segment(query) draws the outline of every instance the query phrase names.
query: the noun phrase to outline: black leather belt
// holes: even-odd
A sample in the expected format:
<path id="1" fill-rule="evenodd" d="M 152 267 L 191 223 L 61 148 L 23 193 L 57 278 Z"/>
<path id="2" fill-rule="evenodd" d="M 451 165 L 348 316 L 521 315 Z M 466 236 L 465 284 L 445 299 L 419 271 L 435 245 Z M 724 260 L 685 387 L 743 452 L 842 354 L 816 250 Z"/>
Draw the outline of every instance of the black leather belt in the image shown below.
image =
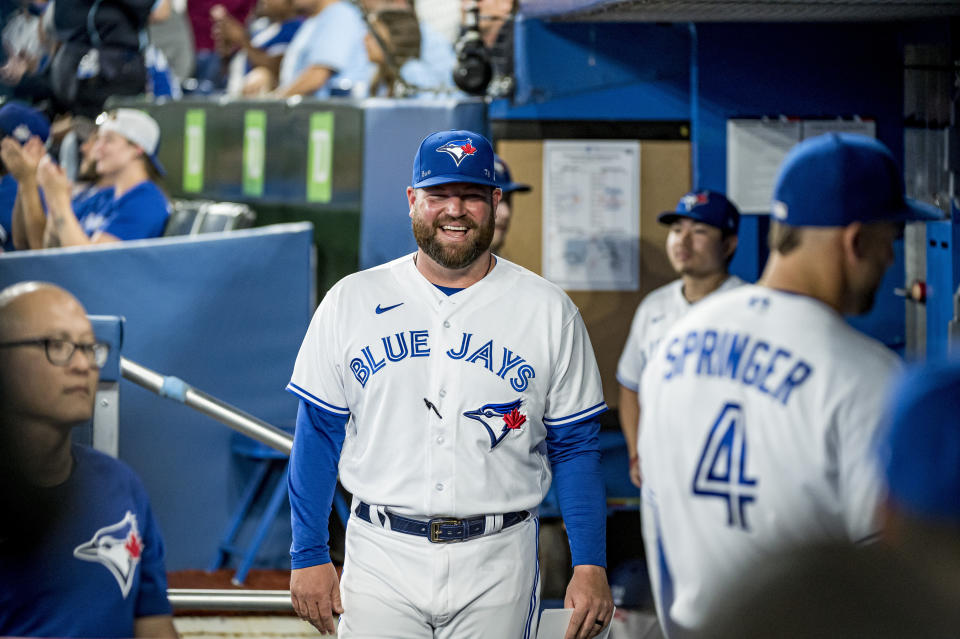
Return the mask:
<path id="1" fill-rule="evenodd" d="M 465 541 L 483 535 L 485 531 L 486 516 L 479 516 L 465 519 L 449 518 L 435 518 L 424 521 L 408 518 L 392 513 L 384 514 L 389 518 L 391 530 L 398 532 L 427 538 L 431 543 L 445 543 Z M 502 530 L 524 521 L 529 515 L 528 511 L 504 513 Z M 360 519 L 372 523 L 369 504 L 360 501 L 354 512 Z"/>

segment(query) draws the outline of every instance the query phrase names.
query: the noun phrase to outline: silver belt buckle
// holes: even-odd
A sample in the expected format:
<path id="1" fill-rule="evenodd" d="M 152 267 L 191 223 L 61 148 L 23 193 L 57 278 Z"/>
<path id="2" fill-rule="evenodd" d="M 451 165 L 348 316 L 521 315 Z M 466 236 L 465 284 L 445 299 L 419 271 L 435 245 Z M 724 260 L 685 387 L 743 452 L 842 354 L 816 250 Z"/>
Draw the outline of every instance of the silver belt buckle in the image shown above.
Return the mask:
<path id="1" fill-rule="evenodd" d="M 441 530 L 441 526 L 446 525 L 458 525 L 463 526 L 463 521 L 459 519 L 449 519 L 440 518 L 429 520 L 429 531 L 428 538 L 431 543 L 446 543 L 462 541 L 462 539 L 450 539 L 448 540 L 440 539 Z"/>

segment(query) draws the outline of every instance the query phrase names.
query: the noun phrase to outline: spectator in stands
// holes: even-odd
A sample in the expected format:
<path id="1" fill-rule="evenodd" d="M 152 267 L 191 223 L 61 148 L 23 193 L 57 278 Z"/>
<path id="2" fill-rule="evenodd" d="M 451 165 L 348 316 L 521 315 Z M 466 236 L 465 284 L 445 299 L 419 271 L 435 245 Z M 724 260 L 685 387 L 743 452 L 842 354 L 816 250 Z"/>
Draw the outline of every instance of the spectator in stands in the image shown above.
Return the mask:
<path id="1" fill-rule="evenodd" d="M 186 15 L 186 0 L 162 0 L 152 11 L 148 29 L 150 42 L 162 51 L 175 77 L 181 82 L 193 75 L 195 66 L 193 33 Z M 166 4 L 169 10 L 165 16 L 161 8 L 162 4 Z"/>
<path id="2" fill-rule="evenodd" d="M 887 495 L 882 509 L 884 542 L 932 581 L 938 590 L 948 597 L 954 610 L 960 611 L 960 360 L 928 363 L 915 367 L 904 376 L 893 394 L 890 426 L 881 442 L 881 460 L 885 473 Z"/>
<path id="3" fill-rule="evenodd" d="M 258 0 L 190 0 L 187 4 L 187 12 L 192 26 L 195 45 L 195 73 L 198 83 L 198 91 L 202 93 L 222 92 L 226 85 L 226 69 L 220 54 L 216 49 L 213 30 L 214 22 L 211 13 L 214 6 L 222 6 L 227 13 L 242 24 L 246 23 Z"/>
<path id="4" fill-rule="evenodd" d="M 503 195 L 495 213 L 495 228 L 490 250 L 499 255 L 508 232 L 512 216 L 512 194 L 518 192 L 529 192 L 532 188 L 528 185 L 514 182 L 507 164 L 500 156 L 495 155 L 495 179 L 502 191 Z"/>
<path id="5" fill-rule="evenodd" d="M 144 60 L 147 72 L 147 83 L 144 91 L 149 97 L 178 99 L 182 97 L 181 81 L 183 77 L 176 74 L 170 64 L 165 51 L 154 42 L 149 42 L 144 51 Z M 151 12 L 149 21 L 151 25 L 164 22 L 172 19 L 173 14 L 171 6 L 171 0 L 157 0 Z"/>
<path id="6" fill-rule="evenodd" d="M 65 290 L 47 283 L 23 282 L 0 290 L 0 453 L 0 475 L 4 480 L 4 516 L 0 520 L 0 636 L 177 638 L 167 597 L 163 541 L 141 481 L 127 465 L 91 448 L 72 443 L 72 427 L 92 418 L 100 368 L 107 360 L 109 345 L 97 342 L 83 306 Z"/>
<path id="7" fill-rule="evenodd" d="M 395 97 L 398 93 L 402 96 L 413 94 L 415 87 L 423 84 L 423 80 L 415 75 L 420 72 L 419 62 L 421 35 L 416 16 L 412 10 L 404 9 L 386 9 L 368 15 L 369 31 L 365 37 L 365 44 L 369 60 L 376 65 L 376 70 L 370 85 L 369 92 L 371 96 Z"/>
<path id="8" fill-rule="evenodd" d="M 410 85 L 414 85 L 416 97 L 433 96 L 453 96 L 462 94 L 453 84 L 453 69 L 456 63 L 456 56 L 451 42 L 426 22 L 418 19 L 419 33 L 419 51 L 417 59 L 407 64 L 401 71 L 401 77 Z M 390 10 L 405 10 L 415 12 L 410 0 L 362 0 L 368 16 L 368 22 L 379 13 Z M 371 96 L 378 94 L 371 91 Z"/>
<path id="9" fill-rule="evenodd" d="M 215 5 L 211 11 L 213 22 L 213 34 L 217 49 L 222 56 L 230 58 L 226 93 L 230 95 L 259 96 L 275 89 L 282 59 L 290 43 L 303 21 L 302 17 L 297 15 L 293 0 L 259 0 L 257 7 L 257 17 L 251 24 L 249 30 L 241 23 L 235 19 L 220 5 Z"/>
<path id="10" fill-rule="evenodd" d="M 1 39 L 5 61 L 0 67 L 0 83 L 9 87 L 6 92 L 15 98 L 31 102 L 49 96 L 49 82 L 44 76 L 53 44 L 52 38 L 48 37 L 44 31 L 43 17 L 48 5 L 47 0 L 32 0 L 28 2 L 16 2 L 20 5 L 7 20 L 0 22 L 3 26 Z"/>
<path id="11" fill-rule="evenodd" d="M 15 242 L 19 248 L 33 248 L 83 245 L 162 236 L 169 213 L 168 200 L 155 182 L 164 174 L 156 154 L 160 139 L 159 127 L 154 119 L 144 112 L 134 109 L 118 109 L 98 117 L 99 128 L 91 151 L 102 184 L 110 184 L 110 196 L 102 194 L 102 206 L 89 206 L 77 211 L 71 198 L 72 185 L 62 169 L 47 156 L 38 157 L 25 147 L 21 148 L 3 141 L 3 160 L 18 179 L 25 181 L 35 172 L 37 184 L 43 191 L 48 213 L 44 216 L 37 189 L 21 189 L 18 193 L 13 222 Z"/>
<path id="12" fill-rule="evenodd" d="M 464 14 L 469 11 L 473 3 L 477 1 L 479 12 L 479 28 L 482 41 L 489 53 L 493 76 L 486 95 L 503 96 L 511 94 L 513 90 L 513 55 L 514 45 L 513 41 L 514 19 L 517 9 L 517 0 L 460 0 Z"/>
<path id="13" fill-rule="evenodd" d="M 53 20 L 57 38 L 61 43 L 51 63 L 51 86 L 61 112 L 69 112 L 93 118 L 102 111 L 104 102 L 110 95 L 139 95 L 144 93 L 147 81 L 145 62 L 141 49 L 150 14 L 156 0 L 118 0 L 114 2 L 103 2 L 99 0 L 60 0 L 54 4 Z"/>
<path id="14" fill-rule="evenodd" d="M 367 57 L 364 43 L 367 27 L 359 10 L 347 0 L 294 0 L 298 10 L 308 16 L 292 40 L 281 63 L 278 89 L 272 94 L 278 97 L 302 96 L 329 97 L 333 95 L 350 95 L 356 97 L 365 97 L 373 68 Z"/>
<path id="15" fill-rule="evenodd" d="M 50 132 L 50 123 L 41 112 L 19 102 L 9 102 L 0 107 L 0 144 L 19 150 L 25 144 L 41 155 Z M 5 154 L 0 154 L 0 252 L 14 250 L 13 214 L 18 192 L 18 181 L 15 175 L 8 169 L 4 160 Z"/>

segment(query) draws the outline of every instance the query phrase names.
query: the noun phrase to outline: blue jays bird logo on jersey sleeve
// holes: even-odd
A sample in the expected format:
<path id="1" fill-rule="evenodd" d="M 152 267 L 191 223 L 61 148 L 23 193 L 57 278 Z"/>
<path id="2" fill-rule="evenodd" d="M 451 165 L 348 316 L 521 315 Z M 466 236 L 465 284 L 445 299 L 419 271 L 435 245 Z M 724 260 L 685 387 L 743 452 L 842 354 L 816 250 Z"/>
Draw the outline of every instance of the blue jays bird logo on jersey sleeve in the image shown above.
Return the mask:
<path id="1" fill-rule="evenodd" d="M 124 598 L 126 598 L 131 589 L 144 546 L 138 528 L 136 515 L 128 510 L 123 518 L 117 523 L 98 529 L 90 540 L 76 547 L 73 552 L 74 556 L 81 560 L 100 563 L 108 569 L 117 581 Z"/>
<path id="2" fill-rule="evenodd" d="M 503 403 L 488 403 L 477 409 L 464 412 L 464 416 L 480 422 L 486 430 L 490 438 L 491 444 L 491 452 L 511 432 L 522 432 L 521 427 L 526 421 L 526 416 L 520 412 L 521 398 L 511 402 Z M 500 431 L 498 435 L 494 429 L 500 426 Z"/>
<path id="3" fill-rule="evenodd" d="M 464 140 L 457 140 L 451 141 L 436 149 L 439 152 L 446 153 L 453 158 L 457 166 L 467 157 L 476 153 L 477 149 L 472 144 L 472 140 L 466 139 Z"/>

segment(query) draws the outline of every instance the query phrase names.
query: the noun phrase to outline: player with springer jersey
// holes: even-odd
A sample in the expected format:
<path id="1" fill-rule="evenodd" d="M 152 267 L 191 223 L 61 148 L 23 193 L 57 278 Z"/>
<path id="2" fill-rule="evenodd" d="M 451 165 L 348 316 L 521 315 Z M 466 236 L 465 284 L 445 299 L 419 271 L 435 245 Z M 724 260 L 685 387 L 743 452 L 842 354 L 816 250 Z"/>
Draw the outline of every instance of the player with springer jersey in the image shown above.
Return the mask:
<path id="1" fill-rule="evenodd" d="M 641 383 L 644 404 L 639 450 L 644 471 L 643 502 L 644 538 L 660 622 L 671 639 L 710 630 L 701 626 L 712 608 L 721 603 L 727 583 L 746 568 L 780 550 L 805 542 L 867 541 L 878 533 L 877 509 L 883 490 L 872 447 L 883 416 L 885 388 L 900 364 L 896 355 L 877 341 L 854 330 L 842 316 L 869 311 L 882 278 L 894 257 L 893 244 L 905 221 L 938 218 L 938 210 L 906 199 L 900 169 L 888 149 L 872 138 L 847 134 L 829 134 L 804 140 L 786 156 L 775 187 L 770 236 L 771 254 L 761 281 L 704 301 L 671 328 L 648 366 Z"/>
<path id="2" fill-rule="evenodd" d="M 709 191 L 695 191 L 682 196 L 675 210 L 658 215 L 659 223 L 669 226 L 666 244 L 666 252 L 671 265 L 681 277 L 649 293 L 637 308 L 626 343 L 618 364 L 617 377 L 619 384 L 619 416 L 629 455 L 629 474 L 635 486 L 641 487 L 641 475 L 637 450 L 639 415 L 641 408 L 639 388 L 642 373 L 647 362 L 666 331 L 697 302 L 714 292 L 731 289 L 744 284 L 741 279 L 728 273 L 728 266 L 736 249 L 740 214 L 736 207 L 722 194 Z"/>
<path id="3" fill-rule="evenodd" d="M 343 279 L 327 293 L 313 319 L 300 350 L 288 389 L 301 398 L 289 476 L 293 536 L 291 594 L 296 612 L 323 631 L 334 631 L 333 615 L 340 613 L 339 637 L 443 638 L 478 637 L 528 638 L 536 635 L 539 609 L 538 506 L 554 481 L 568 532 L 574 569 L 564 603 L 574 610 L 566 638 L 595 637 L 610 621 L 613 606 L 605 570 L 605 496 L 599 462 L 597 417 L 606 409 L 591 344 L 578 310 L 559 287 L 489 252 L 499 197 L 491 144 L 479 134 L 461 130 L 434 133 L 423 140 L 416 155 L 408 198 L 417 252 Z M 327 525 L 339 465 L 340 482 L 354 495 L 341 583 L 329 558 Z"/>

